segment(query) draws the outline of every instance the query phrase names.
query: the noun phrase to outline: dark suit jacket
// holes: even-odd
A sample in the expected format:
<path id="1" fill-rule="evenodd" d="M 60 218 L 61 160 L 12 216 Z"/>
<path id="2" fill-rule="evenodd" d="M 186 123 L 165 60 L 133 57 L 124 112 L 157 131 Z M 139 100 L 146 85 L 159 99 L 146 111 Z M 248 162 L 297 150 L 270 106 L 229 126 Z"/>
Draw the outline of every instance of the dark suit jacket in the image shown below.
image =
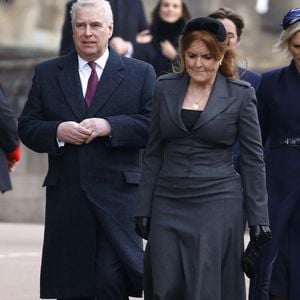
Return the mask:
<path id="1" fill-rule="evenodd" d="M 238 67 L 238 74 L 241 80 L 247 81 L 248 82 L 253 86 L 256 91 L 258 88 L 261 76 L 260 74 L 240 67 Z"/>
<path id="2" fill-rule="evenodd" d="M 135 44 L 136 37 L 137 33 L 143 30 L 147 29 L 148 25 L 141 0 L 110 0 L 111 5 L 114 19 L 114 25 L 113 36 L 118 36 L 134 44 Z M 63 26 L 62 31 L 62 35 L 59 53 L 59 55 L 63 55 L 69 52 L 74 49 L 74 45 L 72 37 L 72 31 L 70 11 L 72 4 L 77 0 L 71 0 L 66 4 L 65 17 Z"/>
<path id="3" fill-rule="evenodd" d="M 174 75 L 161 76 L 156 88 L 153 105 L 150 135 L 143 162 L 143 171 L 140 185 L 136 215 L 143 216 L 151 216 L 153 195 L 155 191 L 156 183 L 159 177 L 176 177 L 183 178 L 190 177 L 223 178 L 237 175 L 232 165 L 232 147 L 238 138 L 240 143 L 241 157 L 242 188 L 247 216 L 250 225 L 259 224 L 268 224 L 267 205 L 267 199 L 262 146 L 256 108 L 256 99 L 254 90 L 245 82 L 227 78 L 218 73 L 213 89 L 206 107 L 191 132 L 187 131 L 180 116 L 182 104 L 189 80 L 187 75 L 174 74 Z"/>
<path id="4" fill-rule="evenodd" d="M 5 154 L 12 152 L 18 146 L 19 142 L 17 130 L 17 120 L 9 104 L 6 99 L 1 86 L 0 87 L 0 191 L 4 192 L 11 189 L 11 183 L 9 175 L 7 158 Z"/>
<path id="5" fill-rule="evenodd" d="M 118 253 L 126 271 L 129 283 L 129 294 L 138 296 L 142 292 L 142 240 L 134 233 L 133 222 L 133 209 L 140 177 L 141 161 L 141 148 L 145 147 L 148 136 L 148 130 L 151 100 L 155 79 L 154 69 L 144 62 L 119 56 L 110 48 L 110 54 L 91 105 L 86 111 L 78 70 L 78 60 L 75 52 L 40 64 L 36 69 L 32 87 L 26 104 L 19 120 L 19 133 L 24 144 L 35 151 L 48 153 L 49 161 L 49 170 L 44 182 L 47 188 L 45 232 L 41 278 L 41 297 L 52 298 L 67 298 L 77 295 L 95 295 L 95 279 L 96 219 L 91 205 L 96 205 L 101 213 L 101 227 Z M 89 144 L 79 146 L 68 144 L 61 148 L 57 147 L 56 136 L 57 127 L 61 121 L 79 121 L 93 117 L 106 118 L 112 126 L 112 137 L 97 138 Z"/>

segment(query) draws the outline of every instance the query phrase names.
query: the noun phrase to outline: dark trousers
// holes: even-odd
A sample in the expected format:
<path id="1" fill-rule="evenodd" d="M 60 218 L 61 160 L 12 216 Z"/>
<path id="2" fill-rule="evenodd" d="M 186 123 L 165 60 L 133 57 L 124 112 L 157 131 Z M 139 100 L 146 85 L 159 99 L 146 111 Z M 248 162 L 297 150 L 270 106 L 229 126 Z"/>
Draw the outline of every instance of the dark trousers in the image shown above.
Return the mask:
<path id="1" fill-rule="evenodd" d="M 115 250 L 104 233 L 101 227 L 100 222 L 98 222 L 97 227 L 97 250 L 95 266 L 96 270 L 96 282 L 97 284 L 96 289 L 97 297 L 85 297 L 63 298 L 58 298 L 58 300 L 129 300 L 128 296 L 127 287 L 126 283 L 127 281 L 121 262 Z M 97 207 L 96 212 L 97 214 Z"/>
<path id="2" fill-rule="evenodd" d="M 115 251 L 108 239 L 103 234 L 100 229 L 99 231 L 97 243 L 96 273 L 97 291 L 97 300 L 128 300 L 128 295 L 126 282 L 127 282 L 123 267 L 118 256 Z"/>

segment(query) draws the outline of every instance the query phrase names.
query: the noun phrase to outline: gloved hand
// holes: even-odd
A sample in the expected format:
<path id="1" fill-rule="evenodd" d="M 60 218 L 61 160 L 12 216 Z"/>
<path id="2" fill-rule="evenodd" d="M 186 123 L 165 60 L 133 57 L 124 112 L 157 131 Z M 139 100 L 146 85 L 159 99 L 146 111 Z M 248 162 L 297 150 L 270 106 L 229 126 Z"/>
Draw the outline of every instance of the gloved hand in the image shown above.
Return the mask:
<path id="1" fill-rule="evenodd" d="M 246 275 L 251 279 L 253 279 L 259 259 L 267 242 L 271 240 L 272 236 L 269 226 L 263 225 L 254 225 L 250 227 L 250 241 L 247 247 L 242 256 L 242 267 Z"/>
<path id="2" fill-rule="evenodd" d="M 135 216 L 134 220 L 135 222 L 135 232 L 141 237 L 146 240 L 147 240 L 149 235 L 150 229 L 150 222 L 151 218 L 150 217 L 142 216 Z"/>

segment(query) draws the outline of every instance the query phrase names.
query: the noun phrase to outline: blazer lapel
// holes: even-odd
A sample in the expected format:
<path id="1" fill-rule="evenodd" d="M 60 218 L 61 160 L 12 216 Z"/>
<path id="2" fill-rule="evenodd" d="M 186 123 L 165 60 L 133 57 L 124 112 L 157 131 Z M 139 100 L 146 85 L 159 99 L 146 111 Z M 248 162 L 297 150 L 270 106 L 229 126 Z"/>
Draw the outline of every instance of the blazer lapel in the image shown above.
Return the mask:
<path id="1" fill-rule="evenodd" d="M 70 108 L 74 114 L 77 118 L 77 119 L 81 120 L 85 114 L 86 110 L 83 97 L 81 83 L 78 71 L 78 62 L 77 55 L 74 51 L 73 53 L 66 57 L 66 60 L 58 67 L 62 70 L 58 74 L 57 78 L 58 82 L 67 102 L 69 103 Z"/>
<path id="2" fill-rule="evenodd" d="M 187 130 L 182 120 L 181 116 L 181 112 L 183 101 L 185 96 L 189 81 L 189 76 L 186 74 L 181 75 L 183 76 L 178 77 L 178 82 L 176 85 L 172 84 L 171 89 L 167 91 L 167 96 L 165 97 L 166 101 L 166 103 L 169 113 L 175 124 L 185 131 L 187 132 Z"/>
<path id="3" fill-rule="evenodd" d="M 91 104 L 87 112 L 87 117 L 91 117 L 95 115 L 95 114 L 109 99 L 113 93 L 123 80 L 124 76 L 122 71 L 125 67 L 120 57 L 114 51 L 110 49 L 109 58 L 104 69 L 101 77 Z"/>
<path id="4" fill-rule="evenodd" d="M 226 79 L 222 74 L 218 73 L 211 93 L 205 108 L 199 119 L 196 123 L 193 129 L 194 130 L 199 128 L 224 111 L 235 99 L 235 97 L 232 97 L 228 96 L 228 92 L 227 88 Z"/>

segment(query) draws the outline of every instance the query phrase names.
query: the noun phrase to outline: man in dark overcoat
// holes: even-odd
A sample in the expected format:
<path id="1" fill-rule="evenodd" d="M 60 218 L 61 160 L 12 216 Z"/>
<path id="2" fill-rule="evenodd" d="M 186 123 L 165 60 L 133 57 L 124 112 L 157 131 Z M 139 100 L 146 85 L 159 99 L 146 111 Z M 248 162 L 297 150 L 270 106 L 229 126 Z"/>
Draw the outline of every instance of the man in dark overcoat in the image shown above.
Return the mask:
<path id="1" fill-rule="evenodd" d="M 20 158 L 19 143 L 17 128 L 17 119 L 10 106 L 4 94 L 4 93 L 2 88 L 0 84 L 0 191 L 5 192 L 12 189 L 9 173 L 14 167 L 16 163 Z"/>
<path id="2" fill-rule="evenodd" d="M 73 5 L 72 16 L 73 36 L 76 52 L 41 63 L 36 68 L 29 96 L 19 120 L 19 134 L 25 145 L 37 152 L 48 153 L 49 161 L 49 170 L 44 182 L 46 189 L 46 209 L 45 230 L 41 271 L 41 298 L 122 300 L 132 296 L 139 297 L 142 293 L 142 240 L 134 233 L 133 213 L 140 176 L 141 160 L 141 149 L 145 147 L 147 140 L 152 95 L 156 76 L 153 69 L 149 64 L 116 54 L 108 45 L 113 29 L 112 13 L 109 3 L 104 0 L 79 0 Z M 89 96 L 94 87 L 95 77 L 97 86 L 93 97 Z"/>
<path id="3" fill-rule="evenodd" d="M 148 24 L 141 0 L 109 0 L 114 17 L 114 29 L 113 36 L 110 41 L 112 46 L 119 54 L 124 55 L 128 54 L 130 57 L 133 52 L 136 41 L 136 35 L 140 32 L 148 28 Z M 74 49 L 74 45 L 72 37 L 72 31 L 70 10 L 73 4 L 77 0 L 70 0 L 66 5 L 64 23 L 62 29 L 62 34 L 60 46 L 59 55 L 63 55 Z"/>

